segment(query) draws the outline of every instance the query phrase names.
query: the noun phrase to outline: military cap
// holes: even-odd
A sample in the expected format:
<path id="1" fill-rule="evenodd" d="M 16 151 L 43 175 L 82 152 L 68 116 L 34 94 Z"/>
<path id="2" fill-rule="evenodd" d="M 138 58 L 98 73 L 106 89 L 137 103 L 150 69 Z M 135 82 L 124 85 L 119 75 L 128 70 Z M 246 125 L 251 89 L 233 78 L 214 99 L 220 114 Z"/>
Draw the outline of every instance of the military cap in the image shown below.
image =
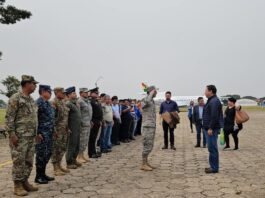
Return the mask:
<path id="1" fill-rule="evenodd" d="M 99 88 L 97 87 L 88 91 L 92 92 L 90 93 L 96 93 L 97 92 L 98 93 L 99 92 Z"/>
<path id="2" fill-rule="evenodd" d="M 70 94 L 76 91 L 75 87 L 73 86 L 74 87 L 70 87 L 66 89 L 65 88 L 65 93 L 68 94 Z"/>
<path id="3" fill-rule="evenodd" d="M 149 93 L 154 90 L 158 91 L 156 90 L 159 90 L 154 86 L 149 86 L 147 89 L 148 94 Z"/>
<path id="4" fill-rule="evenodd" d="M 87 92 L 85 93 L 89 92 L 88 88 L 80 88 L 79 91 L 82 92 Z"/>
<path id="5" fill-rule="evenodd" d="M 26 75 L 22 75 L 21 80 L 21 82 L 28 82 L 37 84 L 40 83 L 36 81 L 33 76 Z"/>
<path id="6" fill-rule="evenodd" d="M 64 92 L 64 88 L 60 87 L 55 87 L 54 90 L 54 92 Z"/>
<path id="7" fill-rule="evenodd" d="M 50 86 L 48 85 L 39 85 L 39 91 L 46 91 L 51 92 L 52 90 Z"/>

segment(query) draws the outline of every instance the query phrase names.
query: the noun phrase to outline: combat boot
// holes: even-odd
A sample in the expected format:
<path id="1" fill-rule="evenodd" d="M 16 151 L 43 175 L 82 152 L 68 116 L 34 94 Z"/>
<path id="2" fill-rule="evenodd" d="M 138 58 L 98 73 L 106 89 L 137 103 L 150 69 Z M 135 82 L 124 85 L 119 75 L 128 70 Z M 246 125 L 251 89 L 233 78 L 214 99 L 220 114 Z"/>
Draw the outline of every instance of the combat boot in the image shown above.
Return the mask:
<path id="1" fill-rule="evenodd" d="M 38 191 L 38 187 L 31 185 L 28 181 L 27 179 L 23 184 L 24 189 L 29 192 L 33 192 Z"/>
<path id="2" fill-rule="evenodd" d="M 60 169 L 59 164 L 55 163 L 54 165 L 53 163 L 54 169 L 54 175 L 57 176 L 62 176 L 66 174 Z"/>
<path id="3" fill-rule="evenodd" d="M 36 174 L 35 183 L 42 184 L 48 184 L 48 182 L 44 176 L 43 174 L 44 172 L 43 173 L 43 168 L 38 168 L 37 166 L 36 170 Z"/>
<path id="4" fill-rule="evenodd" d="M 68 166 L 67 164 L 67 169 L 77 169 L 77 165 L 73 164 L 69 164 Z"/>
<path id="5" fill-rule="evenodd" d="M 14 194 L 18 196 L 27 196 L 28 194 L 28 192 L 24 189 L 23 184 L 22 182 L 16 181 L 14 183 Z"/>
<path id="6" fill-rule="evenodd" d="M 146 171 L 153 171 L 153 169 L 149 166 L 147 161 L 147 157 L 143 157 L 143 163 L 141 169 L 141 170 Z"/>
<path id="7" fill-rule="evenodd" d="M 78 162 L 82 164 L 82 163 L 86 163 L 88 161 L 84 160 L 84 155 L 85 154 L 81 153 L 77 156 L 77 162 Z"/>
<path id="8" fill-rule="evenodd" d="M 85 155 L 83 155 L 83 159 L 87 162 L 89 162 L 89 160 L 86 156 L 85 158 Z"/>
<path id="9" fill-rule="evenodd" d="M 76 161 L 75 164 L 78 168 L 83 166 L 82 165 L 80 162 Z"/>
<path id="10" fill-rule="evenodd" d="M 147 162 L 147 165 L 153 169 L 155 169 L 157 168 L 149 164 L 149 162 Z"/>
<path id="11" fill-rule="evenodd" d="M 56 179 L 53 177 L 49 177 L 51 176 L 46 175 L 46 164 L 42 170 L 43 174 L 43 176 L 48 182 L 53 181 Z"/>
<path id="12" fill-rule="evenodd" d="M 70 170 L 66 168 L 63 168 L 61 164 L 62 163 L 59 163 L 59 167 L 62 172 L 66 173 L 70 173 Z"/>

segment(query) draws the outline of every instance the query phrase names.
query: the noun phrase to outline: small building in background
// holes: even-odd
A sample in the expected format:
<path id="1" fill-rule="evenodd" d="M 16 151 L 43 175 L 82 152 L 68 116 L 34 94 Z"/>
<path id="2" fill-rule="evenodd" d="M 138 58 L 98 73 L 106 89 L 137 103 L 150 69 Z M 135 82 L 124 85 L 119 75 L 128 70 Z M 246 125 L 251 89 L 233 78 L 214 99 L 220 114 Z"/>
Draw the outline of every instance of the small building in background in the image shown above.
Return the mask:
<path id="1" fill-rule="evenodd" d="M 241 99 L 237 100 L 237 105 L 246 106 L 258 106 L 258 103 L 256 101 L 248 99 Z"/>

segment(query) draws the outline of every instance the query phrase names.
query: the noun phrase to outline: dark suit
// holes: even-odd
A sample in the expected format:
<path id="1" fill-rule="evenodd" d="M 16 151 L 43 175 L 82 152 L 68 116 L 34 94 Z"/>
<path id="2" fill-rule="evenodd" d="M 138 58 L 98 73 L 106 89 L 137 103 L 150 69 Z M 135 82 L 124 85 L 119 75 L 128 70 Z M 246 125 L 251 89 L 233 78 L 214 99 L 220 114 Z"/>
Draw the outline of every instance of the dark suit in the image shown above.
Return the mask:
<path id="1" fill-rule="evenodd" d="M 196 105 L 193 110 L 193 120 L 196 126 L 197 136 L 197 146 L 200 146 L 201 144 L 201 133 L 203 133 L 203 146 L 206 146 L 206 132 L 203 128 L 202 115 L 200 117 L 200 106 L 198 105 Z"/>

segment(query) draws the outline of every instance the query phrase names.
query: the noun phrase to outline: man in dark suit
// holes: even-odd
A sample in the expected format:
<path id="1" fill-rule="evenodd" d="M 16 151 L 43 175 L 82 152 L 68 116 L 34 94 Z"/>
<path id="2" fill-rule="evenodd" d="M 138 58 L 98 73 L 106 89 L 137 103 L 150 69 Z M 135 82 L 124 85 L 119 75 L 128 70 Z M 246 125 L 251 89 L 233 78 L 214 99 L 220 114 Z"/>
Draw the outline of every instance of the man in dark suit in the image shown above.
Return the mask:
<path id="1" fill-rule="evenodd" d="M 197 136 L 197 145 L 196 143 L 195 148 L 200 148 L 201 144 L 201 133 L 203 133 L 203 147 L 206 148 L 206 132 L 208 132 L 203 129 L 203 123 L 202 121 L 203 117 L 203 113 L 204 105 L 205 105 L 203 97 L 199 97 L 198 100 L 198 105 L 195 106 L 193 112 L 193 120 L 196 126 Z"/>

